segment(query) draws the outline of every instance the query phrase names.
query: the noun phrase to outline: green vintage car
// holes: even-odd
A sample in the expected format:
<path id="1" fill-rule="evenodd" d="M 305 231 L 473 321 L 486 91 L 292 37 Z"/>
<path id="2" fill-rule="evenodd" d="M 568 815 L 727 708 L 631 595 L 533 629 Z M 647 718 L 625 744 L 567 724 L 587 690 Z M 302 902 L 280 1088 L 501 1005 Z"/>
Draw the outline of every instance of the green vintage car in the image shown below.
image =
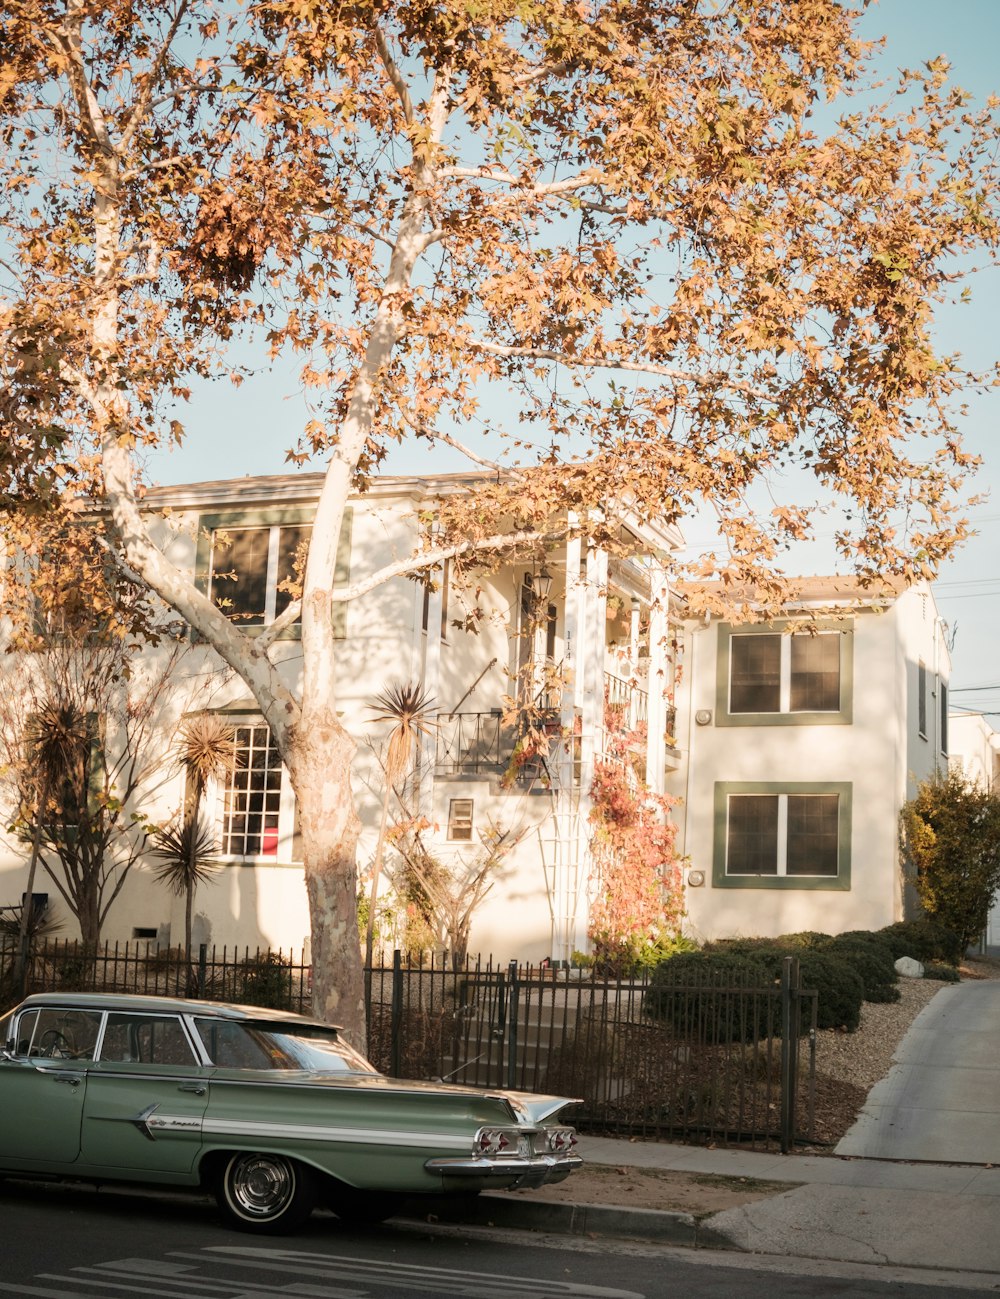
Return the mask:
<path id="1" fill-rule="evenodd" d="M 405 1197 L 540 1185 L 564 1179 L 579 1165 L 573 1128 L 553 1122 L 571 1099 L 388 1079 L 348 1045 L 335 1028 L 305 1017 L 270 1010 L 160 997 L 83 993 L 32 995 L 0 1020 L 0 1172 L 100 1181 L 125 1181 L 210 1188 L 226 1221 L 238 1229 L 275 1233 L 292 1230 L 322 1201 L 345 1219 L 375 1221 L 391 1215 Z"/>

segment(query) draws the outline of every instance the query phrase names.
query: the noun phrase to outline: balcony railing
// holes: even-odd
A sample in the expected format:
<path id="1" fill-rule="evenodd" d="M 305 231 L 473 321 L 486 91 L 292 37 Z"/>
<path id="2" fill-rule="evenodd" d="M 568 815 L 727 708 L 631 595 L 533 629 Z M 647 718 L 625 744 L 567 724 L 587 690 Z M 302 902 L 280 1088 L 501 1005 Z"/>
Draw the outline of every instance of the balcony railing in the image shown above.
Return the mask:
<path id="1" fill-rule="evenodd" d="M 512 754 L 515 740 L 513 727 L 504 728 L 500 712 L 460 712 L 448 714 L 439 714 L 438 719 L 435 765 L 437 772 L 442 775 L 462 773 L 472 774 L 494 772 L 507 766 Z"/>
<path id="2" fill-rule="evenodd" d="M 624 679 L 609 673 L 604 673 L 605 706 L 608 712 L 615 714 L 619 724 L 617 729 L 633 730 L 639 725 L 648 721 L 648 691 Z"/>

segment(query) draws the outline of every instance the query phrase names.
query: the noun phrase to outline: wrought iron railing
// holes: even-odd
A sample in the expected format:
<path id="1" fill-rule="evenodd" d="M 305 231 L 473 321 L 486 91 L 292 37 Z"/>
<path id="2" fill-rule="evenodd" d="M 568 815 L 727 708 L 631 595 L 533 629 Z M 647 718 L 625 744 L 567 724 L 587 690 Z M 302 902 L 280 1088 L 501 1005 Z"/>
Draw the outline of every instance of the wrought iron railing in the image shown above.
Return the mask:
<path id="1" fill-rule="evenodd" d="M 390 965 L 376 964 L 370 973 L 369 1055 L 381 1071 L 405 1078 L 444 1078 L 477 1087 L 504 1087 L 580 1097 L 572 1119 L 580 1127 L 605 1132 L 787 1149 L 814 1136 L 816 998 L 788 977 L 781 986 L 692 974 L 689 968 L 671 978 L 670 963 L 658 966 L 655 979 L 601 977 L 589 972 L 470 959 L 457 964 L 446 956 L 406 959 L 397 951 Z M 99 990 L 205 998 L 309 1012 L 312 970 L 290 953 L 201 947 L 194 959 L 144 943 L 103 944 L 95 953 L 74 942 L 47 942 L 33 951 L 29 971 L 29 991 Z M 0 1012 L 20 998 L 8 985 L 14 946 L 0 947 L 0 979 L 9 974 Z"/>

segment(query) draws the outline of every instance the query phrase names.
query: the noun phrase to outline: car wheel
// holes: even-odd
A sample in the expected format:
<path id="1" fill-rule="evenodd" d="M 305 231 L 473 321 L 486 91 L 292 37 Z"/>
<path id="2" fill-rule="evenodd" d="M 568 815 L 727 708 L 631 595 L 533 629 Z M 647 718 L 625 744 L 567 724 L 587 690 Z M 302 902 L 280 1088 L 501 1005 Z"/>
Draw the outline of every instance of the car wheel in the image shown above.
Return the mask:
<path id="1" fill-rule="evenodd" d="M 240 1230 L 277 1234 L 293 1231 L 310 1215 L 314 1204 L 315 1190 L 313 1175 L 306 1167 L 281 1155 L 243 1152 L 232 1156 L 225 1165 L 216 1182 L 216 1199 L 221 1212 L 230 1225 Z"/>
<path id="2" fill-rule="evenodd" d="M 356 1225 L 377 1224 L 395 1215 L 403 1204 L 405 1197 L 397 1194 L 337 1186 L 327 1197 L 329 1208 L 344 1222 Z"/>

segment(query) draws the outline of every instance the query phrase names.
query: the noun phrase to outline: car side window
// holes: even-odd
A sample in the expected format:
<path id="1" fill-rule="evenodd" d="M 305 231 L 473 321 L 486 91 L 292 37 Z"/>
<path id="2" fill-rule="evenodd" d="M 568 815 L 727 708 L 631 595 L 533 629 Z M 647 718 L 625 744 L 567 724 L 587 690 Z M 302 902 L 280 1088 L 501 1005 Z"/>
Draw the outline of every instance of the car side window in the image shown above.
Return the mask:
<path id="1" fill-rule="evenodd" d="M 230 1021 L 198 1019 L 196 1023 L 198 1031 L 209 1057 L 216 1066 L 225 1068 L 270 1069 L 275 1066 L 267 1050 L 252 1032 L 241 1024 Z"/>
<path id="2" fill-rule="evenodd" d="M 12 1045 L 13 1053 L 18 1056 L 28 1056 L 34 1029 L 38 1015 L 38 1010 L 30 1010 L 21 1015 L 17 1022 Z"/>
<path id="3" fill-rule="evenodd" d="M 178 1017 L 172 1016 L 110 1013 L 101 1050 L 101 1062 L 134 1063 L 161 1065 L 190 1065 L 198 1063 Z"/>
<path id="4" fill-rule="evenodd" d="M 28 1056 L 83 1061 L 89 1061 L 93 1059 L 102 1017 L 101 1012 L 67 1008 L 41 1008 L 38 1013 L 27 1049 Z M 24 1034 L 19 1029 L 19 1043 Z"/>

